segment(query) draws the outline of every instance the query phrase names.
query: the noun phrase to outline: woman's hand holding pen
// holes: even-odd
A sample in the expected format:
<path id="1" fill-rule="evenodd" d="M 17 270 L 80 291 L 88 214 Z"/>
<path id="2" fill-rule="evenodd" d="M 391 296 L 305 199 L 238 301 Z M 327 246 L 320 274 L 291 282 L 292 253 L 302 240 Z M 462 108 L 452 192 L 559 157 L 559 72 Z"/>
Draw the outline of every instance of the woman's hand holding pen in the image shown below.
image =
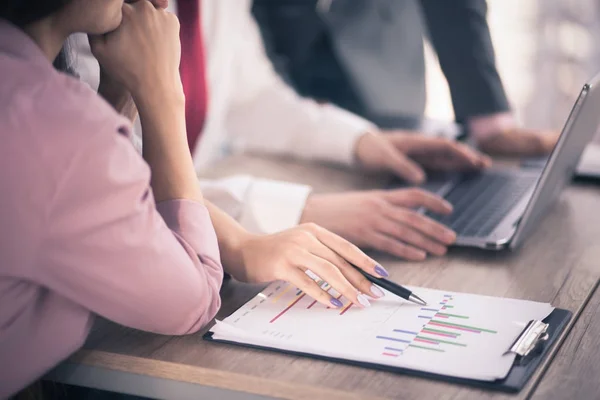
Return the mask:
<path id="1" fill-rule="evenodd" d="M 234 259 L 223 254 L 226 271 L 232 274 L 234 278 L 247 282 L 259 283 L 280 280 L 288 281 L 325 306 L 341 307 L 342 303 L 317 284 L 305 271 L 309 270 L 328 284 L 344 297 L 360 307 L 369 307 L 369 298 L 378 298 L 383 296 L 383 291 L 363 277 L 350 263 L 376 277 L 385 277 L 389 274 L 373 260 L 348 241 L 314 224 L 304 224 L 276 234 L 263 236 L 247 234 L 240 242 Z"/>
<path id="2" fill-rule="evenodd" d="M 241 251 L 247 273 L 246 280 L 257 282 L 266 282 L 274 280 L 285 280 L 292 283 L 319 302 L 328 306 L 340 307 L 342 304 L 319 286 L 305 271 L 309 270 L 326 282 L 344 297 L 361 307 L 369 306 L 369 298 L 380 298 L 384 293 L 372 284 L 350 265 L 350 262 L 371 274 L 382 277 L 388 274 L 377 263 L 349 242 L 319 226 L 314 224 L 305 224 L 277 234 L 262 237 L 258 236 L 247 239 Z"/>

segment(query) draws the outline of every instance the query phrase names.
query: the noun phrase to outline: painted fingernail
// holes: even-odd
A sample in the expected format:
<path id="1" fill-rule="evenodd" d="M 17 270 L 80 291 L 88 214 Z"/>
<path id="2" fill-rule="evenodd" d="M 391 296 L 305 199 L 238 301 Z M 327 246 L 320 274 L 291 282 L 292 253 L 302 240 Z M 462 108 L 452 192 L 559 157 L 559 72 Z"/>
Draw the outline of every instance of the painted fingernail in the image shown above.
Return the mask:
<path id="1" fill-rule="evenodd" d="M 388 277 L 389 275 L 389 274 L 382 266 L 378 265 L 376 266 L 375 267 L 375 272 L 379 275 L 383 277 Z"/>
<path id="2" fill-rule="evenodd" d="M 368 299 L 365 295 L 361 293 L 361 294 L 358 295 L 357 298 L 360 304 L 365 307 L 370 307 L 371 304 L 370 303 Z"/>
<path id="3" fill-rule="evenodd" d="M 337 308 L 339 308 L 343 306 L 343 303 L 339 300 L 335 298 L 332 298 L 330 301 L 333 306 Z"/>
<path id="4" fill-rule="evenodd" d="M 370 290 L 371 294 L 376 298 L 379 298 L 384 297 L 385 294 L 384 293 L 380 288 L 374 285 L 371 285 Z"/>

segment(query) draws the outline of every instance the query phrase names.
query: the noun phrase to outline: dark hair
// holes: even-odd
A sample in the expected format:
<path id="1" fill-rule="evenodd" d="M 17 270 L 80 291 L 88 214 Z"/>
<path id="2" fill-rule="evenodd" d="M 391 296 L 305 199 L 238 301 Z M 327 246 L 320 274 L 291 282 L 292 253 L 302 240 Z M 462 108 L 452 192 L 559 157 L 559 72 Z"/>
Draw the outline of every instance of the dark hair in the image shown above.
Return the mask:
<path id="1" fill-rule="evenodd" d="M 19 28 L 23 28 L 28 25 L 47 17 L 52 14 L 58 11 L 72 0 L 2 0 L 0 3 L 0 18 L 5 19 Z M 68 46 L 64 45 L 54 62 L 55 68 L 61 71 L 69 73 L 74 75 L 74 71 L 71 65 L 70 58 L 68 52 Z"/>

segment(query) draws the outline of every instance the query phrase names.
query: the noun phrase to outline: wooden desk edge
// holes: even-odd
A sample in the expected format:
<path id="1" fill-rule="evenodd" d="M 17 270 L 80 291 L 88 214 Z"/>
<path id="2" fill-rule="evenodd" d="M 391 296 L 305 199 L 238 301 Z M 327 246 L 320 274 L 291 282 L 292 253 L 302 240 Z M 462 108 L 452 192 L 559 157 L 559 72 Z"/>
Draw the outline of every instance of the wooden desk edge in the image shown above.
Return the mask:
<path id="1" fill-rule="evenodd" d="M 525 397 L 527 399 L 531 398 L 536 390 L 555 357 L 567 338 L 578 319 L 600 285 L 600 278 L 597 278 L 595 283 L 578 309 L 574 311 L 571 319 L 560 335 L 554 346 L 549 353 L 541 366 L 540 366 L 531 380 L 530 386 Z"/>
<path id="2" fill-rule="evenodd" d="M 337 390 L 316 387 L 250 376 L 242 374 L 156 360 L 152 360 L 131 356 L 91 350 L 81 350 L 49 374 L 48 379 L 69 384 L 78 384 L 66 380 L 67 371 L 83 367 L 90 367 L 96 369 L 126 373 L 204 387 L 264 396 L 272 398 L 308 400 L 323 399 L 355 400 L 364 399 L 364 395 L 357 395 Z M 379 397 L 368 397 L 372 399 L 383 399 Z M 185 382 L 180 378 L 186 376 Z"/>

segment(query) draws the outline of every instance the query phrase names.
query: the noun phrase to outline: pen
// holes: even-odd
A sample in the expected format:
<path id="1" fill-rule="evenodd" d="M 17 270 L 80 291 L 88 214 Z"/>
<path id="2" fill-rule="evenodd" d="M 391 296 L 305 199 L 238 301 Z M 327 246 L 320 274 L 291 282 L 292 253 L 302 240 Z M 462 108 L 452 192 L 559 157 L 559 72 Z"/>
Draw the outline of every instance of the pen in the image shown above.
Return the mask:
<path id="1" fill-rule="evenodd" d="M 380 287 L 404 299 L 414 303 L 420 305 L 426 306 L 428 304 L 425 301 L 408 289 L 404 287 L 386 279 L 382 278 L 378 278 L 369 274 L 361 269 L 354 266 L 366 279 Z"/>

